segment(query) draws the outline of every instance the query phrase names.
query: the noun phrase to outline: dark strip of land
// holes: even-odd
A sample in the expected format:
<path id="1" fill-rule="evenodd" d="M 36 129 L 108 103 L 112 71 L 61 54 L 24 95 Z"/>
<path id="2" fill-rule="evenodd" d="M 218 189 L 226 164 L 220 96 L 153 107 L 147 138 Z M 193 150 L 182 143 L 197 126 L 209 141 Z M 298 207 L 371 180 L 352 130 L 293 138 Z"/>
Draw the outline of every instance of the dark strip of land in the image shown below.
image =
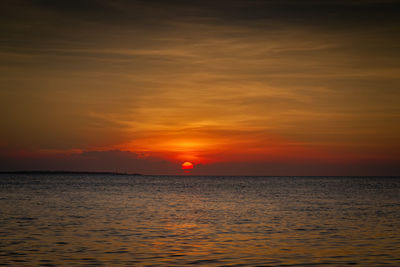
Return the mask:
<path id="1" fill-rule="evenodd" d="M 6 171 L 0 172 L 0 174 L 70 174 L 68 175 L 73 174 L 80 175 L 84 174 L 105 175 L 141 175 L 143 174 L 136 173 L 132 173 L 112 172 L 101 172 L 81 171 L 45 171 L 37 170 L 39 171 L 33 170 L 35 171 L 26 170 L 28 171 Z"/>

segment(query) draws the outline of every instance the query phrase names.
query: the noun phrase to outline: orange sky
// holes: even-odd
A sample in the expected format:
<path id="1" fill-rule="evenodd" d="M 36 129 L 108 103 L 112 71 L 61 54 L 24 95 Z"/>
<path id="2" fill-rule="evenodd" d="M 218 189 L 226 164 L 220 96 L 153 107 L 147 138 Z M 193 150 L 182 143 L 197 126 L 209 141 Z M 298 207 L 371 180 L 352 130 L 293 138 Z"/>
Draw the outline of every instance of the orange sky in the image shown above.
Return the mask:
<path id="1" fill-rule="evenodd" d="M 312 1 L 300 1 L 295 4 L 289 1 L 242 1 L 213 3 L 209 1 L 193 2 L 155 1 L 151 4 L 141 1 L 96 1 L 87 6 L 74 3 L 19 0 L 5 2 L 1 17 L 0 68 L 1 90 L 0 170 L 52 169 L 65 170 L 123 170 L 131 172 L 180 174 L 180 164 L 187 160 L 204 167 L 202 174 L 251 174 L 266 175 L 319 174 L 400 174 L 400 108 L 399 19 L 395 12 L 399 7 L 395 1 L 327 1 L 323 3 Z M 124 160 L 105 159 L 117 151 Z M 87 153 L 93 156 L 88 164 Z"/>

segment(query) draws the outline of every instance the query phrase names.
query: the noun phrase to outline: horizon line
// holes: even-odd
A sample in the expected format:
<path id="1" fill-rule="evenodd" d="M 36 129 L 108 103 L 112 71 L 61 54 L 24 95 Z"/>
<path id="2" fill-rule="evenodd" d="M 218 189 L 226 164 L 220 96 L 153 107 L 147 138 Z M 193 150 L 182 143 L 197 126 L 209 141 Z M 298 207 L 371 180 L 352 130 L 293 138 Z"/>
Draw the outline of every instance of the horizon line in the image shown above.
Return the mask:
<path id="1" fill-rule="evenodd" d="M 124 172 L 100 171 L 62 171 L 40 170 L 19 170 L 17 171 L 0 171 L 0 174 L 80 174 L 109 175 L 119 175 L 142 176 L 171 176 L 194 177 L 198 176 L 209 177 L 393 177 L 400 178 L 400 175 L 208 175 L 174 174 L 147 174 Z"/>

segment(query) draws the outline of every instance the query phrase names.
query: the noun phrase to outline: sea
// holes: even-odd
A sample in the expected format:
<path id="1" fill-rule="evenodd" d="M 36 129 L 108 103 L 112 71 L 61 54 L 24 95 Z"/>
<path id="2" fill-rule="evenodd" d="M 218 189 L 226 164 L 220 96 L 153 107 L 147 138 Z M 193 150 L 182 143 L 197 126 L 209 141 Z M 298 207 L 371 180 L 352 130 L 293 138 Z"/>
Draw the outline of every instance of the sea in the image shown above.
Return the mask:
<path id="1" fill-rule="evenodd" d="M 349 265 L 370 266 L 400 266 L 400 177 L 267 177 L 173 176 L 154 176 L 99 174 L 40 174 L 0 174 L 0 266 L 345 266 Z"/>

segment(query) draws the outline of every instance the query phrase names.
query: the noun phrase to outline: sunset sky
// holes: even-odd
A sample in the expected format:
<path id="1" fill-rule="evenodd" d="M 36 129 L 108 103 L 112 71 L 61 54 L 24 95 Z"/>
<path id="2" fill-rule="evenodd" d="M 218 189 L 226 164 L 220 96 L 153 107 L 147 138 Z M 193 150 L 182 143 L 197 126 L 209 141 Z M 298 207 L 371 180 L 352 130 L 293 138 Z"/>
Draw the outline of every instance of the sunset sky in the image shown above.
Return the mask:
<path id="1" fill-rule="evenodd" d="M 189 174 L 208 175 L 400 175 L 400 1 L 370 0 L 283 0 L 179 1 L 77 0 L 63 1 L 41 0 L 2 0 L 0 11 L 0 151 L 0 171 L 33 170 L 104 171 L 135 172 L 146 174 L 184 174 L 180 164 L 186 161 L 194 163 Z"/>

